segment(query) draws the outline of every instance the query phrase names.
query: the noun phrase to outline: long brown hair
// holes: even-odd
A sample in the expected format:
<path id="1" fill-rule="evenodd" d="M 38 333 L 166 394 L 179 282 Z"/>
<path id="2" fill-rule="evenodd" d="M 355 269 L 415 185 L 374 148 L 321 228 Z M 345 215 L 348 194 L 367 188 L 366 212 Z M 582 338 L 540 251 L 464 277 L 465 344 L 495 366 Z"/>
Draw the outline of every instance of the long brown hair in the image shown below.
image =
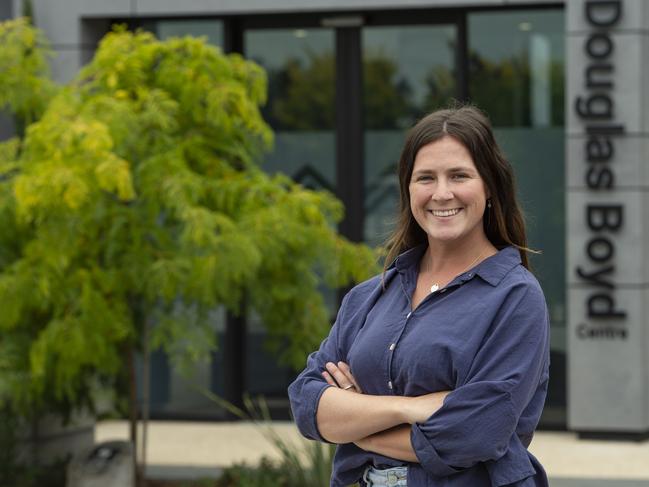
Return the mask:
<path id="1" fill-rule="evenodd" d="M 421 244 L 427 242 L 427 235 L 417 223 L 411 212 L 409 187 L 416 155 L 421 148 L 446 136 L 451 136 L 464 145 L 470 154 L 490 196 L 491 208 L 487 208 L 483 220 L 484 231 L 490 242 L 498 249 L 511 245 L 519 250 L 523 266 L 529 268 L 527 241 L 523 214 L 516 197 L 516 190 L 513 169 L 496 143 L 490 121 L 482 111 L 473 106 L 461 106 L 456 108 L 444 109 L 430 113 L 413 126 L 408 133 L 400 158 L 398 167 L 400 195 L 400 208 L 396 227 L 386 244 L 388 252 L 385 262 L 386 269 L 400 253 Z"/>

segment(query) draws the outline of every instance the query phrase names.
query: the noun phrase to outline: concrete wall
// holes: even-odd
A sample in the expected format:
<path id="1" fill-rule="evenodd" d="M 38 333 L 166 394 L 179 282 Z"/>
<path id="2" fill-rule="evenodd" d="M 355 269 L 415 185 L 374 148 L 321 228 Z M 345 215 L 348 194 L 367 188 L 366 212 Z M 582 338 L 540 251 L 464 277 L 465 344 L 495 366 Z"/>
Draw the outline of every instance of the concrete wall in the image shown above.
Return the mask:
<path id="1" fill-rule="evenodd" d="M 649 259 L 645 256 L 649 243 L 649 168 L 647 164 L 649 153 L 648 99 L 649 63 L 649 3 L 642 0 L 622 0 L 608 3 L 608 7 L 585 0 L 567 2 L 567 88 L 566 99 L 567 137 L 566 141 L 568 234 L 567 274 L 569 313 L 569 337 L 568 412 L 570 429 L 585 432 L 619 432 L 642 433 L 649 431 Z M 588 69 L 595 77 L 588 77 Z"/>

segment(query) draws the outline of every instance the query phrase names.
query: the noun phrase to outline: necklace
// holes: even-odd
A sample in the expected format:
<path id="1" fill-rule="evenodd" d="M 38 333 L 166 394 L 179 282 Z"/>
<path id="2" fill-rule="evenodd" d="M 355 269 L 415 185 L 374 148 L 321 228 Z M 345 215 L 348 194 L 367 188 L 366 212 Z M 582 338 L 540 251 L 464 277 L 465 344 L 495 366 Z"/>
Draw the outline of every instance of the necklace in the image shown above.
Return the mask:
<path id="1" fill-rule="evenodd" d="M 475 260 L 474 260 L 465 268 L 459 273 L 457 275 L 461 274 L 474 266 L 484 254 L 487 250 L 485 248 L 478 256 Z M 439 290 L 440 287 L 438 282 L 433 282 L 429 292 L 433 293 Z M 431 263 L 431 268 L 432 266 L 432 261 Z"/>

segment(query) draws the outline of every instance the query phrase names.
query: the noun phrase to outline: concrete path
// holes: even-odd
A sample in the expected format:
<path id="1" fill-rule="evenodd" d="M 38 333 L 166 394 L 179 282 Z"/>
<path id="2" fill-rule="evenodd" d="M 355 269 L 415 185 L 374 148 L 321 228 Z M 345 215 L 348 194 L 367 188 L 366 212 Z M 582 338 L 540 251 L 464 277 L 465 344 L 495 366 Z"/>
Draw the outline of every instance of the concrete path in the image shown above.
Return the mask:
<path id="1" fill-rule="evenodd" d="M 279 421 L 258 426 L 247 422 L 196 422 L 152 421 L 149 428 L 148 454 L 149 476 L 156 478 L 193 478 L 218 476 L 221 468 L 240 462 L 256 464 L 263 455 L 278 459 L 280 455 L 263 433 L 270 427 L 285 440 L 297 444 L 302 440 L 292 423 Z M 575 434 L 562 432 L 537 432 L 530 449 L 545 467 L 551 480 L 552 487 L 649 487 L 649 441 L 639 443 L 631 442 L 588 440 L 579 440 Z M 95 442 L 128 438 L 128 424 L 124 421 L 103 421 L 95 427 Z"/>

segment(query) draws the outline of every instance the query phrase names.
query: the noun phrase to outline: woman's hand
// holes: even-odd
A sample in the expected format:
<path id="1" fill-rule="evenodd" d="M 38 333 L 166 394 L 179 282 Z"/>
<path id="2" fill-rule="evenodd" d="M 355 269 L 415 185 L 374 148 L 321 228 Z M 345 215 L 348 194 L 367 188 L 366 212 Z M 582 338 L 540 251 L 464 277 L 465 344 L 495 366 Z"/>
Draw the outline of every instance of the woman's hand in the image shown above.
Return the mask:
<path id="1" fill-rule="evenodd" d="M 414 397 L 408 397 L 404 407 L 404 416 L 407 422 L 411 424 L 424 422 L 434 413 L 442 407 L 445 397 L 452 391 L 441 391 Z"/>
<path id="2" fill-rule="evenodd" d="M 328 384 L 351 392 L 362 393 L 362 391 L 356 380 L 352 374 L 349 365 L 341 361 L 336 364 L 332 362 L 328 362 L 325 366 L 327 370 L 322 372 L 322 374 Z"/>
<path id="3" fill-rule="evenodd" d="M 440 391 L 415 397 L 407 397 L 403 409 L 404 420 L 409 424 L 420 423 L 425 421 L 435 412 L 442 407 L 445 397 L 452 391 Z M 362 391 L 356 380 L 351 372 L 349 365 L 341 361 L 336 364 L 329 362 L 324 366 L 328 370 L 321 372 L 327 383 L 340 389 L 347 390 L 351 392 L 362 393 Z"/>
<path id="4" fill-rule="evenodd" d="M 316 423 L 321 436 L 328 441 L 339 444 L 357 442 L 361 448 L 378 452 L 384 451 L 382 444 L 377 441 L 385 439 L 389 442 L 397 441 L 407 451 L 394 455 L 395 458 L 409 459 L 413 461 L 408 438 L 409 424 L 425 421 L 442 406 L 444 398 L 450 391 L 437 392 L 417 397 L 410 397 L 394 395 L 372 395 L 364 394 L 347 364 L 341 361 L 337 363 L 327 362 L 321 375 L 330 386 L 322 394 L 316 413 Z M 399 436 L 393 436 L 397 431 L 385 436 L 380 433 L 400 425 L 404 427 L 399 430 Z M 380 434 L 372 438 L 366 438 L 378 433 Z"/>
<path id="5" fill-rule="evenodd" d="M 402 424 L 397 426 L 374 434 L 354 442 L 360 449 L 376 453 L 389 457 L 413 463 L 419 463 L 419 460 L 414 451 L 411 441 L 411 425 L 407 424 Z"/>

